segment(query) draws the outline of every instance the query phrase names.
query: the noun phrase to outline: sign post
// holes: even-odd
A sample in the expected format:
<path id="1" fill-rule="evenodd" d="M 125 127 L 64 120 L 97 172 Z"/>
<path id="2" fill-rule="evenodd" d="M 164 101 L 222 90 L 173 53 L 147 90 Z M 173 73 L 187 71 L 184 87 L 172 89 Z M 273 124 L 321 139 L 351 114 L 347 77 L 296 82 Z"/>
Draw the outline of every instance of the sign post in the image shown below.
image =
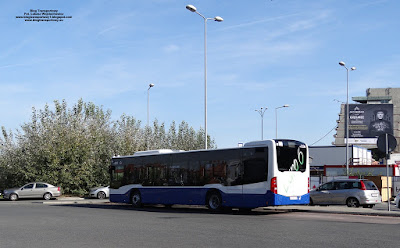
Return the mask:
<path id="1" fill-rule="evenodd" d="M 380 135 L 379 136 L 377 140 L 377 146 L 380 151 L 385 153 L 385 159 L 387 175 L 387 189 L 388 207 L 388 211 L 390 211 L 390 203 L 389 184 L 389 169 L 388 160 L 390 156 L 390 153 L 396 148 L 397 144 L 397 142 L 395 138 L 392 134 L 385 133 Z"/>

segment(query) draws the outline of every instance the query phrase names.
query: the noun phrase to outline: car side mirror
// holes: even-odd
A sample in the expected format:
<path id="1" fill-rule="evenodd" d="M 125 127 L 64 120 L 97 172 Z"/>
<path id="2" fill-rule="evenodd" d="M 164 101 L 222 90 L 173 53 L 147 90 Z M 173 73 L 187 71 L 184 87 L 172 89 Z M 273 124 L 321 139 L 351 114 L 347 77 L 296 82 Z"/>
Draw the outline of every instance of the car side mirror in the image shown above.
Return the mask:
<path id="1" fill-rule="evenodd" d="M 21 190 L 24 190 L 24 188 L 21 188 Z"/>

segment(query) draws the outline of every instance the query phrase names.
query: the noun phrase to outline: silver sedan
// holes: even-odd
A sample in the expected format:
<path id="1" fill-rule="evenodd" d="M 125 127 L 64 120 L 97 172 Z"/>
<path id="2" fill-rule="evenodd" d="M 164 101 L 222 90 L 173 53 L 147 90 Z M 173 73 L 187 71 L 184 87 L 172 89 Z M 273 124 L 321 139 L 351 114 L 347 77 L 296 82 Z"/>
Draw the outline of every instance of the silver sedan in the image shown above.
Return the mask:
<path id="1" fill-rule="evenodd" d="M 4 199 L 8 199 L 12 201 L 16 201 L 20 198 L 42 198 L 46 200 L 49 200 L 55 197 L 57 197 L 61 195 L 61 187 L 42 182 L 33 182 L 25 185 L 21 187 L 17 188 L 8 189 L 4 190 Z"/>

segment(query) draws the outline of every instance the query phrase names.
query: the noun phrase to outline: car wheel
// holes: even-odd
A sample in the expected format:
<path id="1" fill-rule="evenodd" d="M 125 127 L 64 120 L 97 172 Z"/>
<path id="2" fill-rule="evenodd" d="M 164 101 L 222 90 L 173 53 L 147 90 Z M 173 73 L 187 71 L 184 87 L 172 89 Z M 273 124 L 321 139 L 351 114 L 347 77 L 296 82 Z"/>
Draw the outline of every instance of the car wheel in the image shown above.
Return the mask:
<path id="1" fill-rule="evenodd" d="M 355 198 L 349 198 L 348 200 L 347 198 L 346 205 L 349 207 L 354 207 L 356 208 L 360 206 L 358 205 L 360 205 L 358 200 Z"/>
<path id="2" fill-rule="evenodd" d="M 14 201 L 18 200 L 18 195 L 13 193 L 14 194 L 10 194 L 9 199 L 12 201 Z"/>
<path id="3" fill-rule="evenodd" d="M 222 198 L 219 192 L 217 191 L 212 191 L 207 195 L 206 202 L 207 206 L 210 210 L 215 211 L 220 211 L 222 208 Z"/>
<path id="4" fill-rule="evenodd" d="M 136 190 L 131 194 L 131 198 L 132 206 L 136 208 L 140 208 L 142 205 L 142 201 L 140 192 L 137 190 Z"/>
<path id="5" fill-rule="evenodd" d="M 101 191 L 97 194 L 97 198 L 100 199 L 105 199 L 106 197 L 106 193 L 102 191 Z"/>
<path id="6" fill-rule="evenodd" d="M 52 198 L 52 194 L 50 193 L 45 193 L 43 197 L 45 201 L 46 200 L 50 200 Z"/>
<path id="7" fill-rule="evenodd" d="M 314 202 L 313 202 L 312 198 L 310 198 L 309 203 L 310 206 L 314 206 Z"/>

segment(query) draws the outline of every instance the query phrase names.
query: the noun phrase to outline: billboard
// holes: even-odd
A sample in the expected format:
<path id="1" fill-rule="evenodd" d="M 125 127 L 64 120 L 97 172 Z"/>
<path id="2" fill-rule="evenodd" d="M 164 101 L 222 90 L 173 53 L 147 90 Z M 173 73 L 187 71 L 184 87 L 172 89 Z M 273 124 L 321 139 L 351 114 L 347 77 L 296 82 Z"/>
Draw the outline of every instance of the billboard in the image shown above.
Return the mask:
<path id="1" fill-rule="evenodd" d="M 348 139 L 348 143 L 357 144 L 376 144 L 377 138 L 380 134 L 386 133 L 393 134 L 393 104 L 349 104 L 349 137 L 344 136 Z"/>

